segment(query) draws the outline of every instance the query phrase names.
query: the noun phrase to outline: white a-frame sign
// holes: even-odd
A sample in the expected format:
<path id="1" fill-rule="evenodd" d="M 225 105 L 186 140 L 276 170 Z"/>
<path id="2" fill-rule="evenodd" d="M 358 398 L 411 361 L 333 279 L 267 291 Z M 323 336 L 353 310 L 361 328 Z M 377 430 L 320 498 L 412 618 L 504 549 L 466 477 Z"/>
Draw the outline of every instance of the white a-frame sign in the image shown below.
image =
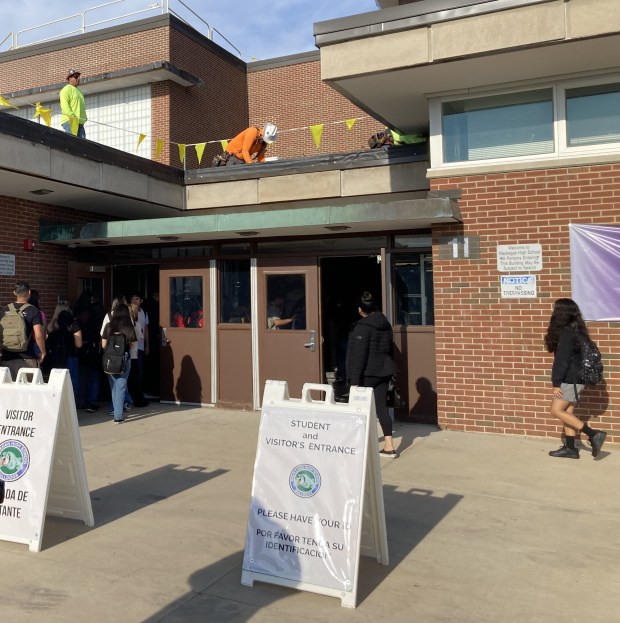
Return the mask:
<path id="1" fill-rule="evenodd" d="M 44 380 L 39 369 L 21 369 L 14 383 L 8 369 L 0 367 L 0 480 L 4 481 L 4 499 L 0 506 L 0 540 L 29 544 L 30 551 L 40 551 L 46 514 L 83 521 L 87 526 L 94 526 L 94 521 L 82 450 L 72 386 L 68 370 L 53 369 L 47 384 Z"/>
<path id="2" fill-rule="evenodd" d="M 304 384 L 301 399 L 289 399 L 287 384 L 282 381 L 267 381 L 264 393 L 241 580 L 242 584 L 252 586 L 254 581 L 262 581 L 340 598 L 343 606 L 356 607 L 360 553 L 375 557 L 378 563 L 388 565 L 388 551 L 373 394 L 370 388 L 352 387 L 348 403 L 335 403 L 331 385 Z M 312 399 L 312 392 L 324 392 L 325 400 Z"/>

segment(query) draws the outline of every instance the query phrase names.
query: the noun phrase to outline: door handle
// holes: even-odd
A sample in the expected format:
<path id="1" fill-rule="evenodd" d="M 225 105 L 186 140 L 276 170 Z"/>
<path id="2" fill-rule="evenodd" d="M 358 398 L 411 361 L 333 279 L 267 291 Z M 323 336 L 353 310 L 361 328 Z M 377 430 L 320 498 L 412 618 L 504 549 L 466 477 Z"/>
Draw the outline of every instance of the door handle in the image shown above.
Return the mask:
<path id="1" fill-rule="evenodd" d="M 309 342 L 305 343 L 304 342 L 304 347 L 310 349 L 311 353 L 315 351 L 315 347 L 316 331 L 314 330 L 310 330 L 309 333 Z"/>
<path id="2" fill-rule="evenodd" d="M 165 347 L 166 345 L 170 343 L 168 339 L 167 338 L 167 329 L 164 327 L 162 327 L 161 332 L 161 346 Z"/>

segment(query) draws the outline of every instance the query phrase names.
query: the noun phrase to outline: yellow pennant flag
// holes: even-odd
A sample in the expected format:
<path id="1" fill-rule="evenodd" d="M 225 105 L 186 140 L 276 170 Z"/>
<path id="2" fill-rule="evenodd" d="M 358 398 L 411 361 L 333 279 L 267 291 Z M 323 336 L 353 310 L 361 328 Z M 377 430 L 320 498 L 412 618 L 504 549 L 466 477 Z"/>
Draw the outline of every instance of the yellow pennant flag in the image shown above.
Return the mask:
<path id="1" fill-rule="evenodd" d="M 181 163 L 184 163 L 186 151 L 186 144 L 178 144 L 179 156 Z"/>
<path id="2" fill-rule="evenodd" d="M 78 118 L 74 116 L 69 116 L 71 131 L 74 136 L 77 136 L 79 127 L 79 120 Z"/>
<path id="3" fill-rule="evenodd" d="M 198 160 L 198 162 L 200 165 L 203 155 L 206 145 L 206 142 L 204 143 L 196 144 L 195 147 L 196 152 Z"/>
<path id="4" fill-rule="evenodd" d="M 163 139 L 158 138 L 156 141 L 155 159 L 157 160 L 161 156 L 162 150 L 163 152 L 164 143 Z"/>
<path id="5" fill-rule="evenodd" d="M 141 133 L 139 135 L 136 151 L 138 150 L 141 144 L 146 137 L 146 135 Z"/>
<path id="6" fill-rule="evenodd" d="M 322 135 L 324 127 L 324 124 L 316 124 L 318 125 L 309 126 L 316 146 L 318 148 L 320 147 Z"/>
<path id="7" fill-rule="evenodd" d="M 41 106 L 40 102 L 35 103 L 35 111 L 34 118 L 41 117 L 48 127 L 52 126 L 51 125 L 51 116 L 52 112 L 51 109 Z"/>
<path id="8" fill-rule="evenodd" d="M 221 140 L 220 143 L 222 147 L 222 151 L 226 151 L 228 145 L 228 141 L 226 140 Z"/>
<path id="9" fill-rule="evenodd" d="M 0 105 L 2 106 L 11 107 L 17 109 L 19 109 L 17 107 L 11 104 L 8 100 L 1 96 L 0 97 Z"/>
<path id="10" fill-rule="evenodd" d="M 355 117 L 351 119 L 347 119 L 345 122 L 348 129 L 349 130 L 351 130 L 356 121 Z"/>

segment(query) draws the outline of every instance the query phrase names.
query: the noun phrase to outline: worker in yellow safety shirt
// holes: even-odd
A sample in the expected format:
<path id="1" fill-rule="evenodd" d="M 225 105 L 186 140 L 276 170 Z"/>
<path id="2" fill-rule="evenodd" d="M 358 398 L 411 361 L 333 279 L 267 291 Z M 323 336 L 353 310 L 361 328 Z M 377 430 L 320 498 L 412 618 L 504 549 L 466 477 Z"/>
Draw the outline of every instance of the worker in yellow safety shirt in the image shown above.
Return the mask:
<path id="1" fill-rule="evenodd" d="M 73 134 L 80 138 L 86 138 L 84 124 L 87 120 L 85 101 L 83 93 L 79 90 L 78 86 L 80 82 L 81 73 L 74 69 L 69 70 L 67 78 L 68 84 L 64 86 L 60 92 L 61 120 L 61 125 L 66 133 Z"/>

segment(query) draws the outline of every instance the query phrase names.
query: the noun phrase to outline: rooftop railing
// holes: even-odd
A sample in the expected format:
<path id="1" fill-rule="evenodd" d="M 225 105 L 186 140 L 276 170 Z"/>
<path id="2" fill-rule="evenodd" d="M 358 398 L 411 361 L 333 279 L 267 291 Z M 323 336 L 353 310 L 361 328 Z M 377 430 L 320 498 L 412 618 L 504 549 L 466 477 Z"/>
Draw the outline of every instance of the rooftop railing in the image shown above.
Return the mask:
<path id="1" fill-rule="evenodd" d="M 218 30 L 212 27 L 183 0 L 161 0 L 157 2 L 152 2 L 145 6 L 136 6 L 135 0 L 110 0 L 110 1 L 87 9 L 79 13 L 49 21 L 41 24 L 8 33 L 0 43 L 0 52 L 22 48 L 26 46 L 57 40 L 73 35 L 82 34 L 113 24 L 133 21 L 138 16 L 169 13 L 199 31 L 213 41 L 215 33 L 223 40 L 222 46 L 234 52 L 241 58 L 241 51 Z M 128 9 L 129 3 L 136 7 Z"/>

